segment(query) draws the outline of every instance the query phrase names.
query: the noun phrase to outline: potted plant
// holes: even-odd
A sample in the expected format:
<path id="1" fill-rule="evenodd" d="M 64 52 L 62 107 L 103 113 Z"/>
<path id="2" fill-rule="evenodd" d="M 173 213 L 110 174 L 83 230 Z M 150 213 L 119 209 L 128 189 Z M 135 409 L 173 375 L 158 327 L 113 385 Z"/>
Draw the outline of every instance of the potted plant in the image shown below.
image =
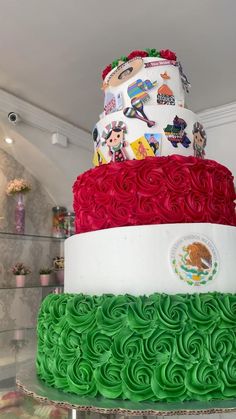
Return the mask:
<path id="1" fill-rule="evenodd" d="M 57 282 L 61 285 L 65 284 L 64 283 L 64 257 L 56 256 L 58 257 L 53 258 L 53 269 L 55 273 L 55 278 Z"/>
<path id="2" fill-rule="evenodd" d="M 32 271 L 21 262 L 19 262 L 12 266 L 11 271 L 15 276 L 16 278 L 16 286 L 19 287 L 24 287 L 25 283 L 25 279 L 26 275 L 30 274 L 31 272 Z"/>
<path id="3" fill-rule="evenodd" d="M 40 278 L 40 282 L 42 286 L 46 286 L 49 285 L 50 281 L 51 274 L 52 272 L 52 268 L 41 268 L 39 271 Z"/>

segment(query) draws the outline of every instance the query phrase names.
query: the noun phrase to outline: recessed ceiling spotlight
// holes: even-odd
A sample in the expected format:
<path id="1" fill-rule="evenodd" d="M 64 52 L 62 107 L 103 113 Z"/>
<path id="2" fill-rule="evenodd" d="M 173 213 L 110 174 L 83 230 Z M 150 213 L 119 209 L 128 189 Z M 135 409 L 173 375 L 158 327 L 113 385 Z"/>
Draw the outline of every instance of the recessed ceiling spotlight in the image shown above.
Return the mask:
<path id="1" fill-rule="evenodd" d="M 13 139 L 12 139 L 8 137 L 3 140 L 8 144 L 12 144 L 14 142 Z"/>

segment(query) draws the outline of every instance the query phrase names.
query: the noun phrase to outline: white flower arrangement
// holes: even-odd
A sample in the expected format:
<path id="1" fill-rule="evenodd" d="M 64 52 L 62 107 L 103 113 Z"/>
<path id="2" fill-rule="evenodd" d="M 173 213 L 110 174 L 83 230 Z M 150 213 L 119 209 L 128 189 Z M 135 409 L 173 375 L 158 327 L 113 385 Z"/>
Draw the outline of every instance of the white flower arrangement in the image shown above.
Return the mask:
<path id="1" fill-rule="evenodd" d="M 6 191 L 7 195 L 13 195 L 19 193 L 25 193 L 31 190 L 31 184 L 27 181 L 21 178 L 17 178 L 15 179 L 10 181 L 7 186 Z"/>

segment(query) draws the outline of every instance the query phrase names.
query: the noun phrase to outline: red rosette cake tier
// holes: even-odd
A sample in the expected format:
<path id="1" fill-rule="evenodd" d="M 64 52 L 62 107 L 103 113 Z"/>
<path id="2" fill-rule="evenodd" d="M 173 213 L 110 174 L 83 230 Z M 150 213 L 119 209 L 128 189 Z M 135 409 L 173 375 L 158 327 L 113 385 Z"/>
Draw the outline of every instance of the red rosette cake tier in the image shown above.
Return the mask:
<path id="1" fill-rule="evenodd" d="M 73 186 L 74 200 L 74 208 L 76 216 L 76 233 L 80 233 L 116 227 L 136 225 L 203 222 L 230 225 L 236 225 L 235 206 L 235 194 L 232 173 L 225 167 L 215 161 L 175 155 L 165 157 L 150 157 L 143 160 L 132 160 L 119 163 L 112 163 L 91 169 L 79 176 Z"/>

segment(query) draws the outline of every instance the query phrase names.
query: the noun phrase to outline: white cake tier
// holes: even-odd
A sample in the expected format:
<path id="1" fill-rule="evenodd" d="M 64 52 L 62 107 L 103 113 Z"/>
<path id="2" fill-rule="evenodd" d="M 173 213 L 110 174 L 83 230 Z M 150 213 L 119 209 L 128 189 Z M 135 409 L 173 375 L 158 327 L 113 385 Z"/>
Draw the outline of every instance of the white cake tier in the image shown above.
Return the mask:
<path id="1" fill-rule="evenodd" d="M 158 90 L 170 93 L 173 93 L 173 97 L 176 105 L 184 106 L 184 92 L 183 85 L 181 80 L 179 68 L 176 62 L 156 57 L 146 57 L 132 60 L 128 62 L 124 63 L 117 67 L 108 74 L 104 81 L 104 114 L 116 111 L 114 109 L 122 109 L 131 105 L 131 100 L 134 98 L 141 98 L 143 102 L 152 105 L 157 105 L 157 100 Z"/>
<path id="2" fill-rule="evenodd" d="M 200 149 L 200 154 L 197 155 L 193 148 L 196 148 L 194 141 L 193 128 L 199 120 L 197 115 L 190 110 L 177 106 L 159 105 L 161 106 L 147 105 L 145 108 L 145 113 L 149 120 L 156 122 L 152 128 L 148 127 L 146 122 L 136 118 L 129 118 L 124 115 L 123 111 L 115 112 L 104 117 L 97 123 L 96 128 L 97 137 L 94 143 L 95 155 L 94 164 L 98 166 L 100 158 L 100 163 L 110 162 L 111 160 L 115 161 L 115 153 L 109 144 L 111 136 L 106 140 L 104 136 L 111 126 L 118 123 L 127 130 L 123 132 L 112 133 L 113 137 L 117 134 L 123 140 L 122 152 L 125 156 L 125 159 L 133 160 L 134 159 L 142 159 L 148 156 L 164 156 L 176 154 L 187 156 L 194 156 L 201 157 L 204 153 L 205 143 Z M 202 128 L 200 124 L 197 125 Z"/>
<path id="3" fill-rule="evenodd" d="M 133 226 L 96 231 L 73 236 L 65 241 L 65 292 L 74 293 L 83 293 L 93 295 L 99 295 L 104 293 L 142 295 L 148 295 L 155 292 L 173 294 L 179 293 L 214 292 L 236 292 L 235 270 L 236 227 L 213 224 L 195 223 L 187 224 L 172 224 Z"/>

